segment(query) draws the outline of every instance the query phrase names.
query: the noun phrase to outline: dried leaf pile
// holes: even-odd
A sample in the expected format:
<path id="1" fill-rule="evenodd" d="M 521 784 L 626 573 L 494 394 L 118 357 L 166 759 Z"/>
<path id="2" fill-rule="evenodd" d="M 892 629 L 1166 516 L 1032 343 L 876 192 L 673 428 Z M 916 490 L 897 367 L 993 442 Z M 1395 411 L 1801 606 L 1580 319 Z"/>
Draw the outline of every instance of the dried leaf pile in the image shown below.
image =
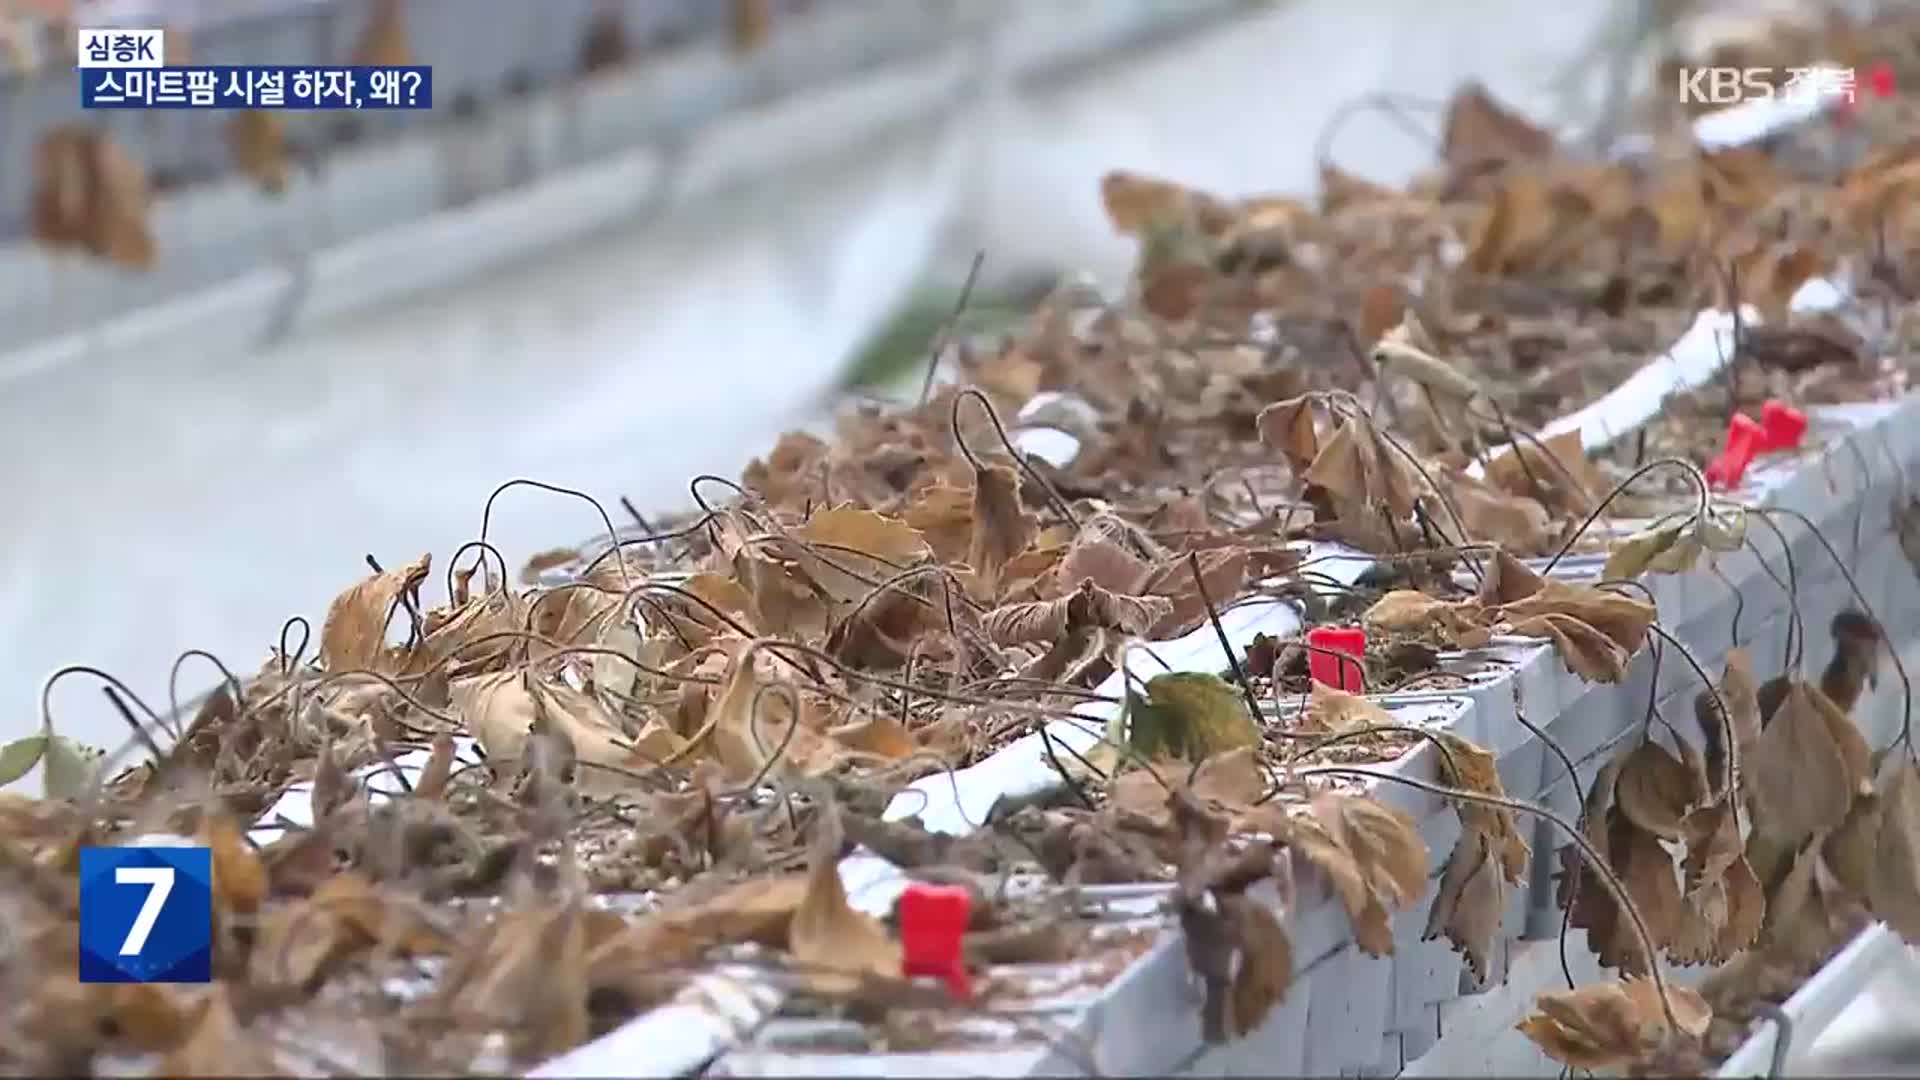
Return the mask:
<path id="1" fill-rule="evenodd" d="M 1295 972 L 1288 923 L 1298 873 L 1323 876 L 1366 954 L 1391 953 L 1395 914 L 1425 904 L 1427 930 L 1490 980 L 1508 891 L 1528 880 L 1534 807 L 1507 797 L 1490 751 L 1454 734 L 1396 722 L 1378 692 L 1455 677 L 1501 635 L 1541 640 L 1583 680 L 1616 685 L 1660 630 L 1656 608 L 1630 588 L 1568 581 L 1524 560 L 1609 547 L 1603 517 L 1643 526 L 1612 543 L 1606 579 L 1680 570 L 1743 543 L 1743 508 L 1649 485 L 1616 492 L 1635 466 L 1530 432 L 1606 390 L 1731 291 L 1774 315 L 1812 274 L 1872 277 L 1909 149 L 1872 141 L 1842 158 L 1663 145 L 1647 162 L 1591 161 L 1471 87 L 1448 110 L 1441 167 L 1406 190 L 1383 189 L 1326 164 L 1320 206 L 1274 196 L 1231 201 L 1131 173 L 1111 173 L 1101 191 L 1115 227 L 1141 240 L 1134 293 L 1110 305 L 1061 289 L 1006 341 L 962 343 L 948 361 L 961 378 L 904 407 L 849 409 L 831 435 L 791 431 L 733 482 L 696 477 L 691 511 L 529 559 L 518 584 L 484 535 L 446 559 L 380 565 L 337 597 L 316 629 L 294 619 L 256 673 L 225 679 L 178 734 L 117 683 L 110 695 L 157 753 L 129 769 L 44 730 L 0 750 L 0 782 L 44 763 L 49 799 L 0 796 L 0 1066 L 31 1072 L 510 1072 L 575 1046 L 678 994 L 719 961 L 747 967 L 787 993 L 786 1010 L 866 1020 L 874 1049 L 962 1044 L 961 1018 L 1032 998 L 1016 966 L 1104 956 L 1079 977 L 1106 980 L 1147 944 L 1113 935 L 1074 890 L 1107 883 L 1163 882 L 1204 997 L 1200 1029 L 1210 1043 L 1252 1033 L 1286 998 Z M 1558 1060 L 1583 1069 L 1702 1062 L 1743 1033 L 1755 984 L 1801 978 L 1869 914 L 1920 939 L 1920 777 L 1909 746 L 1870 748 L 1849 715 L 1883 659 L 1878 621 L 1854 611 L 1833 624 L 1837 659 L 1818 677 L 1757 680 L 1749 657 L 1729 652 L 1687 731 L 1650 723 L 1598 772 L 1558 860 L 1561 906 L 1617 981 L 1544 995 L 1521 1029 Z M 195 838 L 215 851 L 215 982 L 211 987 L 80 985 L 74 978 L 77 849 L 159 832 Z M 906 975 L 897 918 L 860 909 L 835 867 L 855 844 L 919 878 L 963 885 L 975 899 L 965 950 L 979 978 L 971 1001 Z M 1035 796 L 1003 799 L 964 837 L 882 814 L 907 783 L 967 766 L 1101 698 L 1109 717 L 1091 753 L 1043 738 L 1057 781 Z M 1141 655 L 1255 598 L 1291 602 L 1307 623 L 1365 626 L 1364 694 L 1309 683 L 1306 641 L 1260 637 L 1224 671 L 1162 671 Z M 1902 387 L 1903 323 L 1850 312 L 1859 345 L 1821 360 L 1834 394 L 1884 395 Z M 1459 815 L 1460 838 L 1440 860 L 1386 789 L 1394 782 L 1440 796 Z M 1735 377 L 1817 401 L 1806 372 L 1762 359 Z M 1358 581 L 1333 579 L 1312 544 L 1340 543 L 1376 558 Z M 312 824 L 262 819 L 293 788 L 311 792 Z M 1720 966 L 1698 992 L 1665 978 L 1672 965 Z M 425 761 L 397 791 L 389 763 L 407 753 Z M 1889 290 L 1878 306 L 1908 316 L 1907 294 Z M 1817 237 L 1794 214 L 1823 206 Z"/>

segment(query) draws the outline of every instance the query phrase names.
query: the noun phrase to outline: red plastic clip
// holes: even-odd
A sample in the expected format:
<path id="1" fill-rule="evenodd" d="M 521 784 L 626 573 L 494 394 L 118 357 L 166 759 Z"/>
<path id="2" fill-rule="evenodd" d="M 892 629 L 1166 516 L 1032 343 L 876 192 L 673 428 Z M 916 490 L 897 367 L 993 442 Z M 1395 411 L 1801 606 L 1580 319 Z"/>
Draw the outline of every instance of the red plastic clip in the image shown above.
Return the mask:
<path id="1" fill-rule="evenodd" d="M 1765 432 L 1761 424 L 1742 413 L 1736 413 L 1730 420 L 1725 445 L 1721 453 L 1710 462 L 1705 470 L 1705 476 L 1711 486 L 1717 489 L 1729 489 L 1739 486 L 1747 469 L 1758 450 Z"/>
<path id="2" fill-rule="evenodd" d="M 1870 93 L 1873 97 L 1881 99 L 1892 97 L 1895 92 L 1895 79 L 1893 66 L 1886 60 L 1874 64 L 1868 70 L 1866 82 Z"/>
<path id="3" fill-rule="evenodd" d="M 1364 670 L 1359 660 L 1364 657 L 1366 646 L 1366 633 L 1363 628 L 1322 626 L 1309 629 L 1306 640 L 1310 648 L 1308 662 L 1312 680 L 1352 693 L 1359 693 L 1364 691 Z"/>
<path id="4" fill-rule="evenodd" d="M 971 919 L 971 895 L 964 887 L 915 882 L 907 885 L 899 899 L 897 909 L 903 944 L 903 971 L 908 977 L 927 976 L 942 979 L 957 998 L 970 998 L 970 979 L 963 957 L 962 940 Z"/>
<path id="5" fill-rule="evenodd" d="M 1757 450 L 1761 453 L 1797 448 L 1805 434 L 1808 424 L 1805 414 L 1777 399 L 1769 399 L 1762 405 L 1761 416 L 1762 435 Z"/>

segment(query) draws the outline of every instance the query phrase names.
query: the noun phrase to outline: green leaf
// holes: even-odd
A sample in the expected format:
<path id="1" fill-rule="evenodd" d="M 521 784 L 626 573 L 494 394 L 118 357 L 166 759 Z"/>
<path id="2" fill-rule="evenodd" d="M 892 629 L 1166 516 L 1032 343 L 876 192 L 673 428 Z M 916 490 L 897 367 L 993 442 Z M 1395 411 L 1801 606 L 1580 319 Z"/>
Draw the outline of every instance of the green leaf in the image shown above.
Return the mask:
<path id="1" fill-rule="evenodd" d="M 1145 682 L 1146 696 L 1129 695 L 1127 711 L 1127 745 L 1144 757 L 1174 756 L 1195 762 L 1232 749 L 1258 745 L 1262 736 L 1237 686 L 1212 673 L 1174 672 L 1159 675 Z"/>
<path id="2" fill-rule="evenodd" d="M 0 786 L 8 785 L 25 776 L 41 760 L 48 737 L 43 734 L 33 734 L 0 746 Z"/>
<path id="3" fill-rule="evenodd" d="M 99 760 L 104 754 L 104 750 L 57 735 L 47 735 L 44 749 L 45 793 L 49 798 L 72 799 L 85 795 L 94 782 Z"/>

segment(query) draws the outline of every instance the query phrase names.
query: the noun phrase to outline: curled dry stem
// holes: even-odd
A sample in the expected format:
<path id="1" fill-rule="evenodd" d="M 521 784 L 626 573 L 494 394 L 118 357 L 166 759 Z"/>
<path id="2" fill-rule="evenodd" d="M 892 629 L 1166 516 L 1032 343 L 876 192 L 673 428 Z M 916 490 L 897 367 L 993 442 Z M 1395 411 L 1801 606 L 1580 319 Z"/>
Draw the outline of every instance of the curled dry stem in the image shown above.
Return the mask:
<path id="1" fill-rule="evenodd" d="M 484 542 L 488 539 L 494 502 L 502 494 L 513 487 L 524 486 L 585 501 L 595 510 L 605 527 L 609 543 L 618 546 L 619 537 L 611 517 L 600 502 L 582 491 L 527 478 L 516 478 L 500 484 L 489 496 L 483 509 L 483 516 L 479 539 Z M 619 567 L 623 585 L 630 585 L 625 560 L 620 560 Z"/>
<path id="2" fill-rule="evenodd" d="M 1720 722 L 1720 738 L 1725 749 L 1720 789 L 1715 800 L 1731 800 L 1733 796 L 1737 752 L 1731 712 L 1714 681 L 1684 644 L 1656 621 L 1648 626 L 1666 645 L 1676 651 L 1700 680 L 1706 692 L 1710 695 Z"/>
<path id="3" fill-rule="evenodd" d="M 1197 594 L 1201 601 L 1217 641 L 1224 653 L 1235 682 L 1242 694 L 1249 713 L 1249 718 L 1257 723 L 1261 713 L 1259 702 L 1221 621 L 1220 615 L 1207 590 L 1196 552 L 1189 550 L 1187 558 L 1188 568 Z"/>
<path id="4" fill-rule="evenodd" d="M 1455 532 L 1455 540 L 1447 549 L 1459 554 L 1477 581 L 1483 579 L 1483 571 L 1475 561 L 1465 556 L 1466 552 L 1473 549 L 1471 535 L 1465 524 L 1462 512 L 1449 491 L 1440 485 L 1421 459 L 1393 432 L 1376 427 L 1375 431 L 1382 441 L 1403 458 L 1440 502 L 1447 512 Z M 1358 416 L 1365 417 L 1355 397 L 1347 392 L 1313 392 L 1308 396 L 1322 398 L 1331 410 L 1337 401 L 1354 410 Z M 1435 553 L 1430 550 L 1418 553 L 1430 557 Z"/>
<path id="5" fill-rule="evenodd" d="M 1786 581 L 1784 587 L 1788 595 L 1789 609 L 1789 636 L 1791 645 L 1784 670 L 1793 670 L 1799 667 L 1804 655 L 1806 635 L 1804 620 L 1799 608 L 1797 566 L 1792 547 L 1781 528 L 1768 514 L 1749 515 L 1771 532 L 1780 547 L 1786 571 Z M 1758 559 L 1757 546 L 1754 551 Z"/>
<path id="6" fill-rule="evenodd" d="M 928 359 L 917 401 L 924 406 L 931 391 L 940 360 L 950 345 L 958 324 L 970 301 L 985 259 L 985 249 L 976 252 L 953 309 L 930 347 Z"/>
<path id="7" fill-rule="evenodd" d="M 1644 476 L 1657 469 L 1665 468 L 1678 470 L 1684 473 L 1694 486 L 1698 498 L 1693 520 L 1704 521 L 1710 512 L 1710 498 L 1708 486 L 1700 470 L 1691 463 L 1679 458 L 1662 458 L 1642 465 L 1615 486 L 1587 515 L 1540 572 L 1544 575 L 1549 574 L 1572 549 L 1609 506 Z"/>
<path id="8" fill-rule="evenodd" d="M 1763 517 L 1773 514 L 1782 514 L 1796 520 L 1809 531 L 1833 562 L 1856 602 L 1884 641 L 1891 644 L 1894 639 L 1889 636 L 1886 627 L 1861 589 L 1844 561 L 1821 530 L 1802 512 L 1785 507 L 1755 507 L 1752 511 Z M 1902 684 L 1901 732 L 1896 741 L 1904 745 L 1910 758 L 1920 762 L 1920 755 L 1915 749 L 1912 734 L 1912 714 L 1913 700 L 1912 683 L 1898 648 L 1889 647 L 1886 651 Z"/>
<path id="9" fill-rule="evenodd" d="M 1430 147 L 1437 144 L 1438 139 L 1432 132 L 1422 129 L 1407 116 L 1405 110 L 1411 108 L 1428 110 L 1438 114 L 1447 111 L 1446 103 L 1411 95 L 1375 91 L 1355 97 L 1341 104 L 1329 117 L 1316 136 L 1314 158 L 1321 171 L 1333 167 L 1332 148 L 1335 137 L 1352 118 L 1364 112 L 1377 111 L 1391 119 L 1406 132 Z"/>
<path id="10" fill-rule="evenodd" d="M 294 669 L 298 667 L 307 649 L 311 643 L 312 633 L 311 623 L 303 616 L 293 615 L 283 622 L 277 640 L 277 652 L 283 676 L 290 676 Z M 301 632 L 300 643 L 297 648 L 288 649 L 288 633 L 297 623 Z"/>
<path id="11" fill-rule="evenodd" d="M 1079 519 L 1065 499 L 1029 462 L 1026 455 L 1015 446 L 990 400 L 978 388 L 969 386 L 957 392 L 951 407 L 949 421 L 955 446 L 976 470 L 984 469 L 984 465 L 966 443 L 959 424 L 961 403 L 970 399 L 976 402 L 988 419 L 1001 443 L 1017 466 L 1043 493 L 1052 507 L 1070 525 L 1078 527 Z"/>
<path id="12" fill-rule="evenodd" d="M 718 515 L 716 511 L 709 509 L 691 523 L 680 528 L 620 539 L 585 564 L 580 572 L 582 576 L 591 574 L 606 559 L 613 557 L 626 548 L 686 538 L 697 534 L 711 524 Z"/>
<path id="13" fill-rule="evenodd" d="M 485 567 L 487 557 L 490 553 L 499 567 L 498 589 L 505 590 L 511 586 L 511 576 L 504 556 L 492 543 L 477 539 L 468 541 L 457 548 L 448 560 L 444 578 L 444 584 L 447 596 L 451 599 L 457 595 L 456 576 L 460 559 L 469 551 L 477 551 L 476 569 Z M 489 574 L 489 595 L 494 591 Z"/>
<path id="14" fill-rule="evenodd" d="M 240 680 L 217 656 L 205 650 L 193 648 L 183 651 L 171 665 L 168 682 L 169 716 L 174 723 L 161 725 L 162 730 L 175 738 L 179 737 L 184 729 L 181 725 L 182 708 L 178 695 L 178 683 L 180 671 L 188 660 L 198 658 L 206 661 L 218 670 L 227 688 L 231 693 L 236 707 L 244 700 L 244 692 Z"/>

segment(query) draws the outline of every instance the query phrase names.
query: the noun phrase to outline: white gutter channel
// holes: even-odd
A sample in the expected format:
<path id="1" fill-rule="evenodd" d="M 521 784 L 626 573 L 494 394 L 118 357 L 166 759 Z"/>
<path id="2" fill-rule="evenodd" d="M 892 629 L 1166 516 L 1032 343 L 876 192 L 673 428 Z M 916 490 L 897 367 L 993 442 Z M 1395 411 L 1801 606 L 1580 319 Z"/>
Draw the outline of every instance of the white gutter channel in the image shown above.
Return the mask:
<path id="1" fill-rule="evenodd" d="M 1907 951 L 1899 935 L 1882 923 L 1875 923 L 1859 934 L 1780 1006 L 1792 1025 L 1788 1062 L 1809 1050 L 1820 1033 L 1826 1030 L 1847 1008 L 1858 1002 L 1878 975 Z M 1769 1076 L 1780 1031 L 1776 1024 L 1764 1023 L 1725 1061 L 1715 1075 L 1724 1078 Z"/>

